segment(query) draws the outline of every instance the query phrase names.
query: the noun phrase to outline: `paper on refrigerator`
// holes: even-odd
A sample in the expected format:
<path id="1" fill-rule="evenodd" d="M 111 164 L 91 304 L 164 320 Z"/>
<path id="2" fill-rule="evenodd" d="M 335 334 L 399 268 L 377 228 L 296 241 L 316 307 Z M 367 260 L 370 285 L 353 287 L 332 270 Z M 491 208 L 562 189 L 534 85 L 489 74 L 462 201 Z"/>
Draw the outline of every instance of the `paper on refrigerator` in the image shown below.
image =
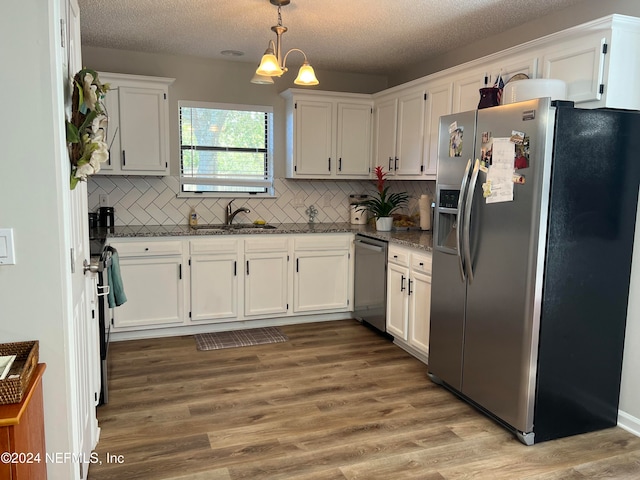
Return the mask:
<path id="1" fill-rule="evenodd" d="M 491 166 L 487 170 L 486 182 L 483 188 L 485 195 L 486 203 L 495 203 L 513 201 L 513 196 L 514 186 L 513 179 L 514 167 L 515 145 L 509 138 L 492 138 Z"/>

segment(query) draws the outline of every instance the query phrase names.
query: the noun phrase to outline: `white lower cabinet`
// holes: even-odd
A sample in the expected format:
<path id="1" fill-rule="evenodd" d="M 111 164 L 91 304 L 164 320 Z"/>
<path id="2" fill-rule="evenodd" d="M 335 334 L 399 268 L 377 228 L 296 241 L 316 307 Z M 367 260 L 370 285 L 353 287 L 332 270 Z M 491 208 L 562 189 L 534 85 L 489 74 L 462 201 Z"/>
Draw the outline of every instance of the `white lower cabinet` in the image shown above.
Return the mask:
<path id="1" fill-rule="evenodd" d="M 289 239 L 285 236 L 276 236 L 278 237 L 247 239 L 244 243 L 244 313 L 245 317 L 258 316 L 278 316 L 287 314 L 288 306 L 289 271 L 288 266 L 289 252 Z"/>
<path id="2" fill-rule="evenodd" d="M 112 246 L 118 250 L 120 267 L 127 302 L 115 309 L 113 317 L 113 327 L 119 329 L 174 325 L 184 323 L 184 314 L 185 294 L 183 246 L 182 241 L 173 241 L 143 242 L 138 241 L 129 243 L 110 242 Z"/>
<path id="3" fill-rule="evenodd" d="M 238 240 L 234 238 L 226 238 L 224 239 L 206 239 L 190 241 L 190 258 L 191 304 L 190 317 L 192 321 L 227 321 L 238 317 L 238 265 L 239 261 Z"/>
<path id="4" fill-rule="evenodd" d="M 109 243 L 119 251 L 121 269 L 127 302 L 114 310 L 114 333 L 157 328 L 246 321 L 298 315 L 324 314 L 350 311 L 353 297 L 352 233 L 337 234 L 273 235 L 227 235 L 177 239 L 172 241 L 144 238 L 119 238 Z"/>
<path id="5" fill-rule="evenodd" d="M 295 260 L 293 313 L 299 313 L 337 311 L 347 311 L 351 309 L 353 290 L 351 251 L 354 237 L 350 234 L 338 234 L 334 235 L 307 235 L 294 238 L 294 252 Z"/>
<path id="6" fill-rule="evenodd" d="M 387 302 L 387 332 L 394 336 L 394 342 L 420 359 L 426 362 L 428 358 L 429 326 L 431 297 L 431 253 L 420 250 L 390 245 L 388 253 Z"/>

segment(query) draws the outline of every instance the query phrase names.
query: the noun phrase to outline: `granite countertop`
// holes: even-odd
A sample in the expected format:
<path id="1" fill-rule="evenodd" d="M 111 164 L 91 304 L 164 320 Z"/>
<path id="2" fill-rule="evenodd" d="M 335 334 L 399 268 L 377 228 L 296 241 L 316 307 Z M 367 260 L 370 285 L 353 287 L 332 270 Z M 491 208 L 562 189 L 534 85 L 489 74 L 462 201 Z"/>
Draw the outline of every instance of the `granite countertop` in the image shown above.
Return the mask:
<path id="1" fill-rule="evenodd" d="M 256 229 L 250 228 L 214 231 L 208 230 L 195 230 L 186 225 L 164 225 L 118 226 L 110 228 L 95 228 L 90 230 L 91 240 L 98 239 L 145 237 L 198 236 L 237 235 L 258 234 L 301 234 L 324 233 L 357 233 L 394 243 L 428 251 L 432 251 L 432 231 L 412 230 L 394 230 L 390 232 L 378 232 L 374 227 L 367 225 L 353 225 L 349 223 L 285 223 L 281 224 L 269 224 L 277 227 L 273 229 Z"/>

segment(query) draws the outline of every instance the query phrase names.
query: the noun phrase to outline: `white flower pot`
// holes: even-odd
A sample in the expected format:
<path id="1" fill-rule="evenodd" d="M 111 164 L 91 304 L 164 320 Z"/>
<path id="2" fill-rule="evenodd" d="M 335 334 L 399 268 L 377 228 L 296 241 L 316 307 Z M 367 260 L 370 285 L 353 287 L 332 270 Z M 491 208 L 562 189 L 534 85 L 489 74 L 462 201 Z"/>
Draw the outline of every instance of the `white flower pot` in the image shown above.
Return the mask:
<path id="1" fill-rule="evenodd" d="M 391 231 L 393 223 L 393 217 L 378 217 L 380 218 L 376 218 L 376 230 L 379 231 Z"/>

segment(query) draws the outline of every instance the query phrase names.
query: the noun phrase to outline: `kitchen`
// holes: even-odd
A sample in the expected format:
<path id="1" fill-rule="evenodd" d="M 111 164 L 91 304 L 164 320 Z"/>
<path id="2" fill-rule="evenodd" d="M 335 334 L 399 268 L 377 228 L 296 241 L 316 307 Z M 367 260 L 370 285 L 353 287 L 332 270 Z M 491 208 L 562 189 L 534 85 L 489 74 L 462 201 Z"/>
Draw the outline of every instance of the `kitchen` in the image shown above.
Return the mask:
<path id="1" fill-rule="evenodd" d="M 66 298 L 59 283 L 66 266 L 60 255 L 43 255 L 40 245 L 44 237 L 52 247 L 59 245 L 58 251 L 63 251 L 65 215 L 52 206 L 57 188 L 51 180 L 57 176 L 53 162 L 36 163 L 38 168 L 34 169 L 32 163 L 2 162 L 7 170 L 3 172 L 3 178 L 29 178 L 31 188 L 8 185 L 2 194 L 6 204 L 16 205 L 15 213 L 2 209 L 2 224 L 18 226 L 23 233 L 16 245 L 19 261 L 15 267 L 2 267 L 2 291 L 7 300 L 3 305 L 3 318 L 20 318 L 6 327 L 9 338 L 24 338 L 36 330 L 43 343 L 43 358 L 49 365 L 52 377 L 66 379 L 64 355 L 56 347 L 65 344 L 63 330 L 65 314 L 60 299 Z M 220 75 L 213 64 L 204 64 L 196 59 L 180 58 L 167 59 L 170 65 L 151 71 L 140 71 L 141 54 L 124 53 L 118 58 L 106 50 L 102 64 L 93 66 L 103 71 L 120 71 L 177 78 L 172 72 L 181 69 L 211 79 L 216 79 L 216 83 L 209 83 L 202 89 L 224 91 L 230 96 L 224 101 L 235 102 L 245 101 L 267 105 L 276 94 L 243 87 L 235 79 L 235 75 Z M 47 429 L 47 435 L 53 435 L 49 444 L 65 445 L 64 441 L 57 439 L 53 431 L 58 423 L 66 424 L 65 395 L 54 381 L 45 377 L 45 392 L 51 392 L 47 396 L 60 402 L 61 416 L 46 416 L 52 427 Z M 595 12 L 586 20 L 618 12 L 638 16 L 637 6 L 625 2 L 605 7 L 589 1 L 587 6 L 580 10 Z M 638 398 L 637 386 L 623 381 L 621 410 L 637 418 L 639 413 L 634 410 L 634 398 Z M 22 150 L 26 144 L 34 150 L 29 162 L 34 162 L 33 158 L 52 158 L 45 147 L 40 150 L 25 137 L 20 149 L 10 151 L 9 157 L 23 158 Z M 17 19 L 11 11 L 2 16 L 14 22 L 4 33 L 8 36 L 5 44 L 10 44 L 11 35 L 20 36 L 19 25 L 26 29 L 26 21 Z M 46 15 L 34 8 L 26 12 L 40 22 L 35 38 L 47 31 Z M 45 91 L 49 83 L 44 79 L 32 79 L 24 85 L 36 92 Z M 226 67 L 239 76 L 249 75 L 252 67 L 234 63 Z M 29 285 L 31 290 L 39 292 L 39 302 L 29 302 L 25 296 L 25 285 Z M 25 58 L 15 55 L 16 71 L 29 67 L 31 62 Z M 341 86 L 334 84 L 326 75 L 321 88 L 328 90 L 339 90 Z M 380 90 L 387 87 L 383 80 L 376 78 L 373 86 L 367 90 Z M 35 126 L 33 118 L 22 118 L 24 108 L 15 107 L 19 119 Z M 49 122 L 39 118 L 43 130 L 52 138 L 57 137 L 51 132 Z M 359 77 L 344 88 L 355 92 L 363 79 Z M 176 90 L 175 99 L 182 98 L 192 86 L 186 85 L 184 91 Z M 14 132 L 14 119 L 3 122 L 7 127 L 4 131 Z M 221 203 L 210 208 L 219 216 L 225 211 Z M 541 23 L 550 22 L 548 18 L 539 20 L 531 29 L 539 28 Z M 33 55 L 27 58 L 38 58 L 42 53 L 34 46 Z M 6 104 L 14 105 L 11 93 L 7 92 Z M 39 202 L 33 202 L 33 191 L 38 191 Z M 284 108 L 282 101 L 274 106 L 282 113 Z M 89 55 L 92 50 L 83 48 L 83 56 Z M 33 105 L 41 105 L 40 98 L 36 96 Z M 47 118 L 56 117 L 49 111 L 45 111 Z M 348 82 L 349 74 L 339 79 Z M 636 338 L 629 330 L 628 339 Z M 14 140 L 24 138 L 19 136 L 10 136 Z M 630 312 L 635 312 L 634 307 L 630 305 Z M 159 57 L 152 56 L 155 62 Z"/>

